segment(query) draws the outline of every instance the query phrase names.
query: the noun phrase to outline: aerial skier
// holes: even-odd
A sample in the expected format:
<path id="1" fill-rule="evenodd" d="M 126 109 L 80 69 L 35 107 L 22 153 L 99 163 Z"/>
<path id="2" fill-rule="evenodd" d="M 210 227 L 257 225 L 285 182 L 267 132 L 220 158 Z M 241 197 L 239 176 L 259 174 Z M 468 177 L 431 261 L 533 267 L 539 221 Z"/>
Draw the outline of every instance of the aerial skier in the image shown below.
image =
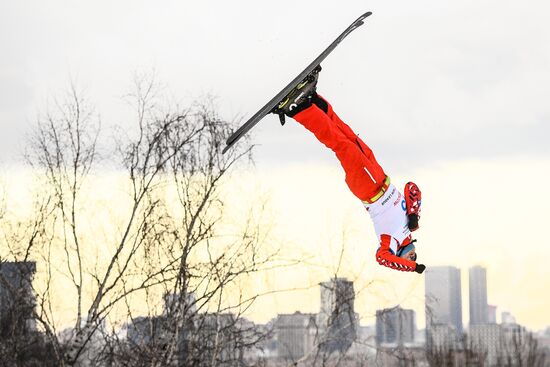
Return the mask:
<path id="1" fill-rule="evenodd" d="M 390 181 L 369 147 L 338 117 L 329 103 L 315 92 L 320 69 L 319 65 L 280 102 L 273 112 L 291 117 L 315 135 L 318 140 L 334 152 L 345 172 L 347 184 L 352 193 L 362 201 L 372 220 L 380 243 L 375 257 L 379 264 L 396 270 L 421 273 L 426 269 L 425 265 L 416 262 L 417 254 L 411 232 L 419 228 L 421 193 L 417 185 L 409 181 L 405 186 L 403 195 Z"/>

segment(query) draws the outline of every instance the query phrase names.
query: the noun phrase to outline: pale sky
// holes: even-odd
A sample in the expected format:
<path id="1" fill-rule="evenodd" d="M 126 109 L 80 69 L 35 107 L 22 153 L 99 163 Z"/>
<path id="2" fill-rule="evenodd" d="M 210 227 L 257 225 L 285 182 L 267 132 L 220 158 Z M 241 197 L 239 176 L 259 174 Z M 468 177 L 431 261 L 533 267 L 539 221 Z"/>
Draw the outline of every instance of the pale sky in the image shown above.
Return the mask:
<path id="1" fill-rule="evenodd" d="M 351 22 L 366 10 L 374 12 L 365 25 L 348 37 L 323 64 L 318 91 L 332 102 L 336 111 L 372 147 L 379 161 L 399 187 L 412 178 L 423 190 L 424 206 L 418 245 L 419 259 L 427 265 L 452 265 L 462 267 L 464 286 L 468 267 L 479 264 L 488 268 L 489 302 L 515 315 L 520 323 L 535 329 L 550 325 L 550 299 L 548 295 L 550 272 L 545 232 L 550 201 L 544 191 L 550 185 L 550 103 L 550 26 L 547 21 L 550 5 L 544 1 L 488 1 L 470 0 L 455 2 L 366 1 L 267 2 L 247 1 L 97 1 L 93 2 L 51 1 L 0 2 L 0 163 L 17 165 L 25 144 L 24 136 L 37 114 L 74 80 L 95 104 L 105 128 L 122 123 L 128 111 L 121 97 L 130 89 L 134 72 L 153 69 L 172 95 L 185 102 L 207 93 L 215 94 L 225 117 L 249 117 L 299 72 Z M 278 235 L 292 243 L 296 253 L 315 254 L 317 262 L 334 269 L 334 253 L 339 251 L 338 235 L 346 224 L 352 253 L 346 254 L 349 267 L 342 274 L 356 278 L 358 286 L 373 278 L 389 282 L 390 294 L 383 287 L 359 294 L 356 305 L 371 324 L 374 310 L 399 304 L 416 309 L 418 322 L 423 323 L 423 277 L 380 269 L 374 260 L 376 241 L 368 216 L 347 189 L 335 158 L 301 128 L 290 122 L 282 129 L 276 117 L 267 117 L 254 131 L 257 166 L 245 180 L 260 192 L 269 192 Z M 291 294 L 298 301 L 270 300 L 275 312 L 316 311 L 318 300 L 306 306 L 301 302 L 319 296 L 315 286 L 311 293 Z M 271 283 L 283 289 L 293 282 L 315 284 L 331 275 L 326 270 L 309 268 L 298 274 L 289 273 Z M 463 289 L 463 319 L 467 322 L 467 287 Z"/>

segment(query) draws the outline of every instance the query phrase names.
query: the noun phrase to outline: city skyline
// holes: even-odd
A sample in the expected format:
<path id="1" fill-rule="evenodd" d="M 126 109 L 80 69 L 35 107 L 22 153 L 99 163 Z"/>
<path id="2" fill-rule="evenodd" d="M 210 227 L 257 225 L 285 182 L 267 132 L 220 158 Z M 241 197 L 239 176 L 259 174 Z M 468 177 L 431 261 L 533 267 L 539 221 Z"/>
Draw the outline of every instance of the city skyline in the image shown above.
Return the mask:
<path id="1" fill-rule="evenodd" d="M 441 363 L 440 358 L 449 358 L 437 351 L 446 350 L 456 354 L 455 358 L 485 359 L 489 366 L 499 366 L 505 358 L 520 358 L 527 361 L 537 361 L 537 366 L 544 362 L 548 351 L 544 346 L 550 346 L 550 325 L 545 333 L 537 336 L 515 321 L 511 315 L 503 315 L 501 324 L 482 323 L 478 320 L 470 324 L 463 340 L 461 328 L 453 326 L 453 308 L 459 308 L 454 298 L 461 298 L 457 291 L 459 269 L 447 265 L 432 270 L 432 274 L 427 279 L 426 312 L 430 312 L 432 321 L 423 332 L 426 336 L 417 340 L 418 330 L 415 323 L 415 311 L 398 307 L 377 310 L 375 329 L 358 325 L 359 316 L 354 312 L 355 292 L 353 282 L 337 276 L 317 285 L 322 302 L 317 313 L 276 314 L 267 325 L 257 324 L 231 312 L 197 312 L 195 294 L 164 294 L 162 298 L 164 306 L 163 311 L 157 315 L 141 316 L 135 315 L 115 333 L 118 346 L 127 353 L 166 344 L 172 335 L 177 336 L 176 351 L 171 360 L 184 362 L 193 352 L 193 348 L 206 348 L 201 353 L 208 359 L 232 360 L 253 362 L 258 358 L 275 361 L 316 361 L 320 355 L 327 357 L 334 354 L 360 360 L 382 358 L 387 364 L 404 353 L 413 361 L 427 360 L 431 363 Z M 6 314 L 21 315 L 28 328 L 20 329 L 19 337 L 40 335 L 35 328 L 31 309 L 16 309 L 9 303 L 13 293 L 20 292 L 22 302 L 35 307 L 31 281 L 36 268 L 35 262 L 6 262 L 0 266 L 0 302 L 3 318 Z M 102 320 L 93 330 L 89 341 L 79 355 L 78 360 L 98 361 L 102 358 L 109 333 L 106 321 Z M 58 343 L 70 343 L 80 332 L 71 327 L 58 331 Z M 480 272 L 485 279 L 484 269 L 476 266 L 470 268 L 476 293 Z M 174 333 L 174 321 L 183 310 L 185 316 Z M 447 291 L 439 286 L 447 280 L 451 286 Z M 207 345 L 220 342 L 220 349 L 210 349 Z M 437 307 L 433 303 L 434 296 L 441 303 Z M 257 344 L 249 344 L 257 337 Z M 256 345 L 256 351 L 248 348 Z M 539 339 L 544 344 L 538 347 Z"/>
<path id="2" fill-rule="evenodd" d="M 470 293 L 468 272 L 464 272 L 460 271 L 462 278 L 459 283 L 462 284 L 460 292 L 463 300 L 461 305 L 462 307 L 462 321 L 463 325 L 468 325 L 471 323 L 468 315 L 471 315 L 471 309 L 468 313 L 468 300 L 463 296 Z M 374 326 L 376 322 L 375 314 L 377 310 L 387 308 L 385 307 L 403 306 L 403 304 L 390 302 L 388 305 L 380 305 L 374 309 L 372 315 L 360 312 L 359 323 L 363 326 Z M 498 315 L 499 320 L 504 319 L 505 314 L 508 320 L 512 319 L 516 321 L 516 314 L 510 311 L 508 307 L 500 305 L 495 305 Z M 322 305 L 322 301 L 319 297 L 319 304 L 314 301 L 318 293 L 316 292 L 317 282 L 310 287 L 315 296 L 313 299 L 309 296 L 305 296 L 312 304 L 314 308 Z M 265 323 L 267 319 L 272 318 L 267 313 L 257 319 L 257 311 L 248 316 L 252 320 L 259 323 Z M 296 311 L 308 313 L 312 307 L 309 307 L 297 307 L 281 311 L 283 313 L 292 313 Z M 422 320 L 425 307 L 424 300 L 421 307 L 415 308 L 415 312 Z M 459 268 L 459 270 L 465 270 L 473 268 L 485 268 L 478 265 L 469 265 L 464 268 Z M 543 330 L 548 324 L 542 324 L 537 327 L 530 327 L 531 330 Z M 425 327 L 425 322 L 419 322 L 419 324 Z M 520 319 L 518 323 L 523 324 Z M 361 295 L 361 302 L 364 302 Z M 296 290 L 291 293 L 296 294 Z M 430 268 L 439 268 L 440 266 Z M 405 303 L 404 307 L 408 308 Z M 399 292 L 400 289 L 395 290 Z M 308 293 L 303 293 L 303 295 Z"/>
<path id="3" fill-rule="evenodd" d="M 376 326 L 380 312 L 396 311 L 398 313 L 402 311 L 414 313 L 412 319 L 416 327 L 416 311 L 402 308 L 399 303 L 390 308 L 383 308 L 377 309 L 376 316 L 370 324 L 358 324 L 362 319 L 354 309 L 355 295 L 353 281 L 344 277 L 335 277 L 319 283 L 316 292 L 320 295 L 319 312 L 315 321 L 317 325 L 326 324 L 331 317 L 331 310 L 339 303 L 346 306 L 338 306 L 344 314 L 355 315 L 348 319 L 342 321 L 343 324 L 354 323 L 361 326 Z M 445 298 L 435 313 L 429 310 L 439 322 L 450 323 L 460 327 L 457 316 L 463 310 L 462 305 L 464 301 L 461 296 L 461 292 L 458 287 L 452 286 L 446 290 L 442 285 L 446 285 L 446 280 L 450 279 L 450 283 L 459 284 L 460 269 L 452 266 L 439 266 L 432 269 L 430 277 L 425 282 L 434 282 L 426 292 L 426 298 Z M 0 274 L 11 283 L 24 284 L 18 288 L 34 300 L 30 303 L 35 304 L 31 283 L 36 269 L 36 263 L 2 262 L 0 266 Z M 166 314 L 178 301 L 178 296 L 166 293 L 163 297 L 162 307 L 160 314 Z M 501 311 L 500 324 L 513 324 L 517 322 L 513 314 L 508 311 Z M 486 278 L 486 268 L 477 265 L 467 268 L 473 270 L 477 277 L 481 272 L 482 277 L 473 282 L 476 289 L 479 284 L 477 280 Z M 8 291 L 5 287 L 0 287 L 0 304 L 9 298 Z M 193 294 L 188 294 L 185 303 L 191 304 L 191 309 L 195 312 L 196 305 Z M 296 308 L 291 312 L 276 315 L 291 315 L 296 313 L 304 315 L 313 315 Z M 486 322 L 477 322 L 473 324 L 496 323 L 488 319 L 489 312 L 486 312 Z M 466 329 L 472 325 L 472 320 L 468 318 Z M 499 305 L 486 305 L 496 310 Z M 271 315 L 269 320 L 274 320 L 277 316 Z M 549 324 L 538 330 L 549 328 Z M 23 271 L 26 276 L 20 276 Z M 445 296 L 441 297 L 441 291 Z M 484 291 L 487 291 L 486 285 Z"/>

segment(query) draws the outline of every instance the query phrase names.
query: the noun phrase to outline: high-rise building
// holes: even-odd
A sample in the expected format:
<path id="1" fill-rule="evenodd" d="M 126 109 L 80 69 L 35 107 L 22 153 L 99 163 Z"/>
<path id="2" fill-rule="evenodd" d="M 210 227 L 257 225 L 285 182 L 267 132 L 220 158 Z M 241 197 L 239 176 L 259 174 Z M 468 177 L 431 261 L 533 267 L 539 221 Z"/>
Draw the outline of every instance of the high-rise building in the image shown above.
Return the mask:
<path id="1" fill-rule="evenodd" d="M 488 318 L 487 287 L 486 269 L 480 266 L 474 266 L 469 269 L 469 299 L 470 325 L 482 325 L 488 323 Z"/>
<path id="2" fill-rule="evenodd" d="M 488 315 L 488 323 L 491 324 L 496 324 L 496 314 L 497 306 L 493 305 L 488 305 L 488 311 L 487 309 Z"/>
<path id="3" fill-rule="evenodd" d="M 430 334 L 437 325 L 438 333 L 442 330 L 453 330 L 458 336 L 462 335 L 463 330 L 462 317 L 460 269 L 449 266 L 437 266 L 428 268 L 425 274 L 425 293 L 426 323 L 427 343 L 429 344 L 431 339 Z M 456 340 L 455 335 L 441 339 L 448 340 Z"/>
<path id="4" fill-rule="evenodd" d="M 277 341 L 276 346 L 278 357 L 286 359 L 295 360 L 299 359 L 306 355 L 313 349 L 317 334 L 317 328 L 315 322 L 315 314 L 304 314 L 296 311 L 294 314 L 279 314 L 273 324 L 275 337 Z"/>
<path id="5" fill-rule="evenodd" d="M 345 278 L 334 278 L 327 282 L 320 283 L 321 289 L 321 307 L 320 312 L 317 316 L 317 324 L 319 328 L 321 339 L 319 344 L 322 349 L 329 352 L 338 351 L 342 352 L 348 349 L 356 338 L 358 319 L 354 311 L 354 301 L 355 295 L 353 286 L 353 282 L 349 281 Z"/>
<path id="6" fill-rule="evenodd" d="M 14 323 L 21 332 L 31 331 L 36 329 L 36 324 L 33 316 L 33 312 L 36 302 L 36 297 L 33 291 L 32 282 L 36 269 L 36 262 L 0 262 L 0 316 L 3 322 Z"/>
<path id="7" fill-rule="evenodd" d="M 402 345 L 406 343 L 413 343 L 415 334 L 415 314 L 413 310 L 403 309 L 399 306 L 391 308 L 376 311 L 376 339 L 377 345 L 387 344 Z"/>

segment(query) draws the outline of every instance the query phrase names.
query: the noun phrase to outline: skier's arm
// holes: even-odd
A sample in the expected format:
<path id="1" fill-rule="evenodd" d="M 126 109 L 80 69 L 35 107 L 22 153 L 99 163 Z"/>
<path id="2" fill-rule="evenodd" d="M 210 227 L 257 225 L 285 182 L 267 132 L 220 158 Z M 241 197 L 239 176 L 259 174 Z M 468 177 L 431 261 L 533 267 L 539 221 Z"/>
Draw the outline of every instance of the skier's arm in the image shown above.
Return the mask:
<path id="1" fill-rule="evenodd" d="M 416 270 L 417 266 L 416 262 L 403 258 L 394 255 L 390 249 L 391 242 L 392 238 L 388 235 L 384 234 L 381 237 L 380 246 L 377 251 L 376 256 L 377 262 L 381 265 L 397 270 L 402 271 L 411 272 Z"/>

